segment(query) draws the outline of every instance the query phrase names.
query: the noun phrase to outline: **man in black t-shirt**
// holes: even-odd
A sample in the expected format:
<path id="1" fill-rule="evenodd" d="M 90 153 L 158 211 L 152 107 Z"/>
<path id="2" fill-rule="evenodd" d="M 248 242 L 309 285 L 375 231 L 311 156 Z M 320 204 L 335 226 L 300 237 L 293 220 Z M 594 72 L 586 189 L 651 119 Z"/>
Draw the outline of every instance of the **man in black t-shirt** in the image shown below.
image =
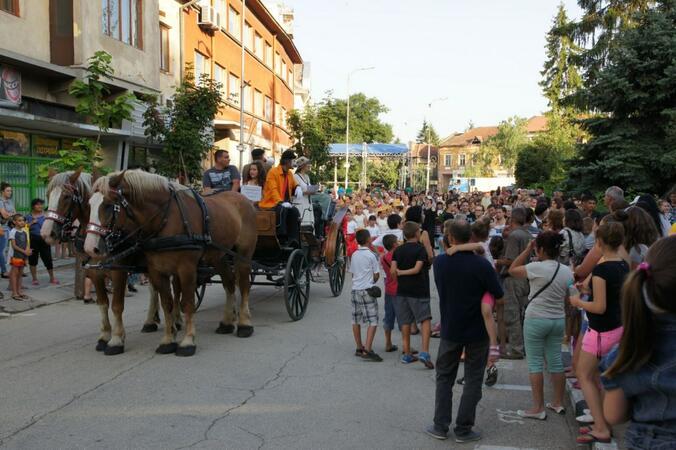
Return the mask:
<path id="1" fill-rule="evenodd" d="M 426 249 L 419 241 L 421 231 L 418 223 L 410 221 L 404 224 L 403 233 L 406 242 L 394 251 L 391 269 L 392 276 L 397 278 L 397 296 L 394 304 L 397 317 L 401 328 L 403 347 L 402 363 L 407 364 L 417 361 L 410 351 L 410 333 L 411 323 L 421 323 L 422 350 L 418 357 L 429 370 L 434 368 L 429 351 L 429 345 L 431 329 L 430 289 L 429 272 L 429 259 Z"/>

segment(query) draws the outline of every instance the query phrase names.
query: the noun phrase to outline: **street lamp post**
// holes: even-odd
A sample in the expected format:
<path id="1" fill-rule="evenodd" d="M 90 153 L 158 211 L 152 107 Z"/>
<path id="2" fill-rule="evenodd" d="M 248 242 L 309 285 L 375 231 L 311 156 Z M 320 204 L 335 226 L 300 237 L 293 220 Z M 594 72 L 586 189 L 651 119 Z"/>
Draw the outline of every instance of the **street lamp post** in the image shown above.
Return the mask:
<path id="1" fill-rule="evenodd" d="M 345 189 L 347 192 L 348 186 L 349 162 L 349 134 L 350 112 L 350 79 L 352 75 L 356 73 L 361 71 L 365 71 L 374 69 L 374 67 L 363 67 L 352 70 L 347 77 L 347 103 L 346 126 L 346 141 L 345 152 L 346 150 L 345 159 Z"/>
<path id="2" fill-rule="evenodd" d="M 426 176 L 426 193 L 429 192 L 430 178 L 431 157 L 430 140 L 431 140 L 430 131 L 431 127 L 430 123 L 427 123 L 427 153 Z M 432 104 L 439 101 L 443 101 L 447 100 L 447 96 L 442 98 L 437 98 L 433 100 L 428 103 L 428 115 L 431 115 L 431 110 Z"/>

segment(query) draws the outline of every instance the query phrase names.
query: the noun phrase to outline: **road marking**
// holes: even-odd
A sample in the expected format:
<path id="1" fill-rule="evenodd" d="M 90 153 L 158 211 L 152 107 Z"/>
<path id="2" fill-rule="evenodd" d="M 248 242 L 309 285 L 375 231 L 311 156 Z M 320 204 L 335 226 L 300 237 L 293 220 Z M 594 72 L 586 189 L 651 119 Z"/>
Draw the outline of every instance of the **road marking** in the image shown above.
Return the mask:
<path id="1" fill-rule="evenodd" d="M 506 447 L 502 446 L 484 445 L 479 445 L 474 447 L 474 450 L 535 450 L 537 449 L 528 448 Z"/>
<path id="2" fill-rule="evenodd" d="M 492 387 L 492 389 L 505 390 L 527 391 L 531 391 L 532 390 L 531 386 L 525 385 L 502 384 L 497 384 Z"/>
<path id="3" fill-rule="evenodd" d="M 518 416 L 517 411 L 513 411 L 509 410 L 504 411 L 500 409 L 496 409 L 497 414 L 500 421 L 506 423 L 513 423 L 524 424 L 524 422 L 520 416 Z"/>
<path id="4" fill-rule="evenodd" d="M 10 313 L 0 312 L 0 317 L 10 317 L 11 315 Z"/>

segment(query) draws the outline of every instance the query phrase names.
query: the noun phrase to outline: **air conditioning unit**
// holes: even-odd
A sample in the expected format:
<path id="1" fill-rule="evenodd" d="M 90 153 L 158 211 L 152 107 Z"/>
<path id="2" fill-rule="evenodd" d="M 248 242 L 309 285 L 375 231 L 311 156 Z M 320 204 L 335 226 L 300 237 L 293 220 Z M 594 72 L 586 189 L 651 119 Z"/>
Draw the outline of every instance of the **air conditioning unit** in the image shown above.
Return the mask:
<path id="1" fill-rule="evenodd" d="M 216 13 L 215 9 L 211 6 L 202 4 L 201 9 L 200 16 L 198 24 L 200 27 L 204 27 L 209 29 L 213 29 L 215 27 Z"/>

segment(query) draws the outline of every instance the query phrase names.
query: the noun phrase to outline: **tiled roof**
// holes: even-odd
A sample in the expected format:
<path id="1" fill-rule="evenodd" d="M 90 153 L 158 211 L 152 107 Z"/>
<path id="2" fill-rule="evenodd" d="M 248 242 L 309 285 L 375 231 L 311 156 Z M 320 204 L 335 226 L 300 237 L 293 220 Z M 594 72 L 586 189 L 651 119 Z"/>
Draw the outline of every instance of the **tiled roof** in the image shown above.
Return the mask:
<path id="1" fill-rule="evenodd" d="M 498 126 L 490 126 L 488 127 L 476 127 L 462 133 L 450 136 L 441 142 L 440 146 L 466 146 L 476 139 L 480 142 L 482 142 L 498 133 Z"/>
<path id="2" fill-rule="evenodd" d="M 534 116 L 527 120 L 527 129 L 528 133 L 533 133 L 542 132 L 547 130 L 548 122 L 547 118 L 544 116 Z"/>

